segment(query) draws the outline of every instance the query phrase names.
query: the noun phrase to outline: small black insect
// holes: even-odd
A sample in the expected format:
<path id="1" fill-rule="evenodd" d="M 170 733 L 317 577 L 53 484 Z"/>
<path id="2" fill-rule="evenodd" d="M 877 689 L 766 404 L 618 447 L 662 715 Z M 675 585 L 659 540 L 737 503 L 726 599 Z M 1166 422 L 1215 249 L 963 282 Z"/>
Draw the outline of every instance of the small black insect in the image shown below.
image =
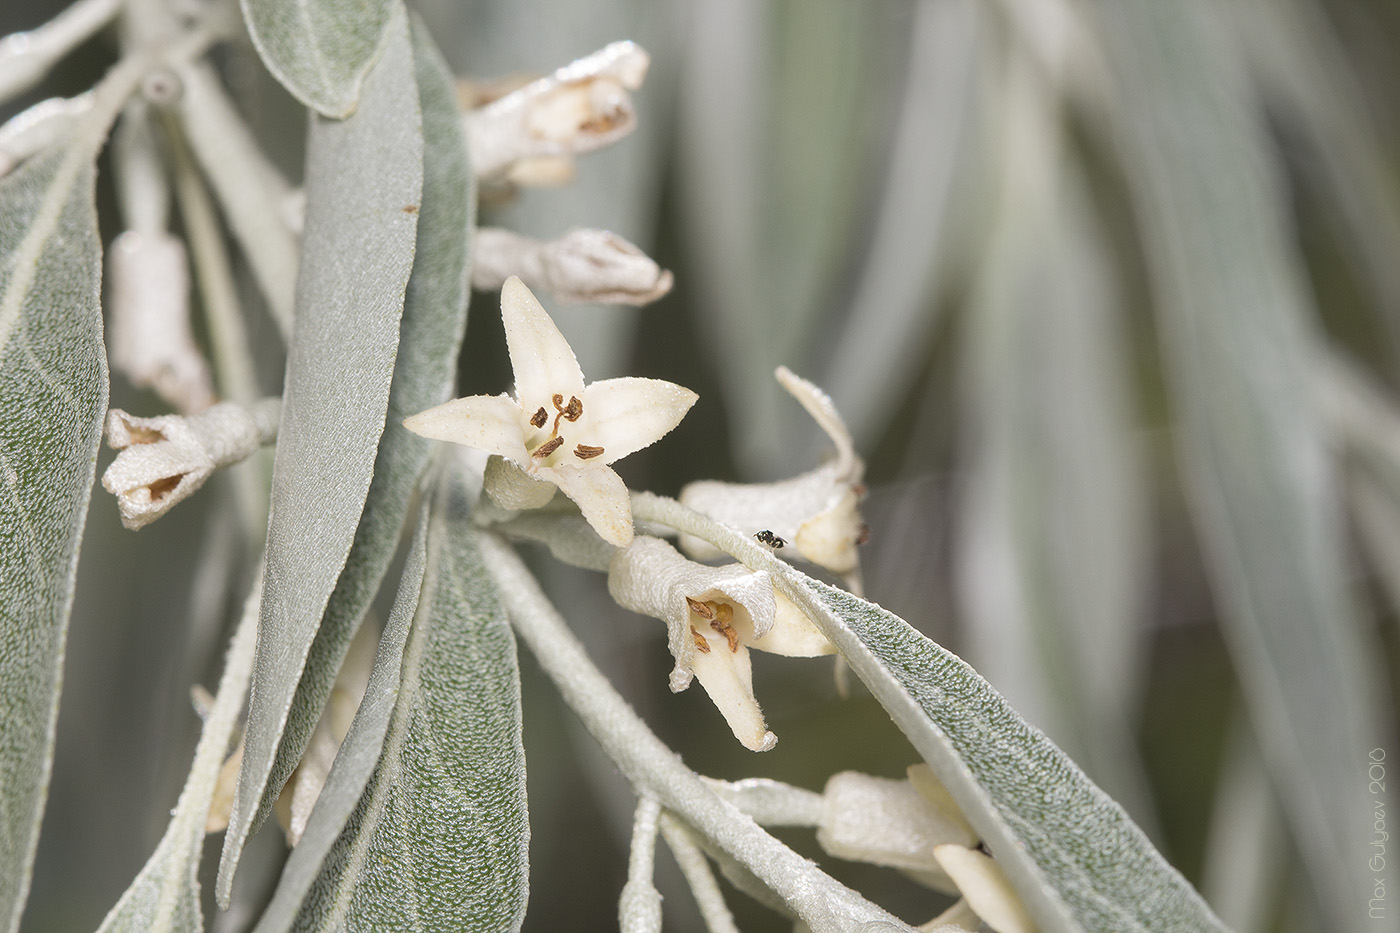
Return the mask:
<path id="1" fill-rule="evenodd" d="M 754 533 L 753 538 L 770 548 L 779 549 L 786 546 L 786 541 L 781 537 L 770 530 L 765 529 Z"/>

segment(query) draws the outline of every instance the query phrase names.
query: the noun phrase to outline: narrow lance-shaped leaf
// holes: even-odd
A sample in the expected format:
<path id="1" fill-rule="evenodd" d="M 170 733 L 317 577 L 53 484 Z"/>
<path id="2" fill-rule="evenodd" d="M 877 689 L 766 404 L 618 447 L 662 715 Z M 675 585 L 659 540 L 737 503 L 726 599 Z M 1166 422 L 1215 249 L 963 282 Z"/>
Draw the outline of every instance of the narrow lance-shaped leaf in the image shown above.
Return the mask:
<path id="1" fill-rule="evenodd" d="M 361 107 L 343 123 L 312 116 L 307 159 L 308 210 L 293 335 L 288 358 L 283 411 L 273 478 L 262 610 L 243 762 L 217 883 L 218 900 L 227 905 L 234 869 L 253 822 L 310 645 L 350 549 L 368 493 L 386 413 L 406 286 L 412 264 L 422 181 L 422 125 L 406 18 L 400 13 L 391 24 L 384 53 L 366 81 Z"/>
<path id="2" fill-rule="evenodd" d="M 1063 752 L 1025 721 L 967 664 L 884 609 L 839 590 L 805 578 L 790 594 L 819 624 L 945 785 L 1005 871 L 1042 932 L 1115 930 L 1124 933 L 1175 931 L 1182 933 L 1225 929 L 1185 879 L 1157 851 L 1119 805 L 1093 784 Z M 788 569 L 788 581 L 800 575 Z"/>
<path id="3" fill-rule="evenodd" d="M 23 907 L 48 784 L 66 635 L 79 548 L 92 482 L 108 387 L 99 303 L 101 254 L 94 205 L 94 148 L 75 146 L 35 158 L 0 182 L 0 581 L 0 806 L 0 931 L 16 928 Z"/>
<path id="4" fill-rule="evenodd" d="M 366 784 L 378 764 L 401 683 L 405 647 L 415 615 L 419 610 L 424 577 L 430 502 L 423 503 L 413 544 L 405 563 L 394 605 L 380 638 L 374 665 L 364 696 L 318 797 L 301 839 L 289 857 L 272 900 L 260 919 L 255 933 L 287 930 L 296 918 L 303 901 L 320 872 L 323 863 L 359 802 Z"/>
<path id="5" fill-rule="evenodd" d="M 1177 437 L 1188 495 L 1220 604 L 1226 635 L 1263 755 L 1334 930 L 1367 930 L 1368 877 L 1353 866 L 1367 847 L 1371 807 L 1362 782 L 1367 752 L 1386 728 L 1377 704 L 1379 644 L 1348 592 L 1346 552 L 1329 449 L 1310 380 L 1318 348 L 1302 266 L 1285 211 L 1289 199 L 1258 102 L 1246 77 L 1229 8 L 1199 0 L 1165 4 L 1136 0 L 1093 5 L 1118 82 L 1125 173 L 1142 227 L 1166 354 L 1168 381 L 1180 421 Z"/>
<path id="6" fill-rule="evenodd" d="M 266 67 L 295 98 L 327 118 L 347 118 L 356 108 L 361 98 L 362 86 L 390 31 L 394 12 L 402 9 L 395 0 L 241 0 L 242 11 L 251 39 Z"/>
<path id="7" fill-rule="evenodd" d="M 354 635 L 394 553 L 411 495 L 426 467 L 432 444 L 402 427 L 404 417 L 448 401 L 454 385 L 458 350 L 465 330 L 475 193 L 462 126 L 455 104 L 451 74 L 419 22 L 414 22 L 412 30 L 424 132 L 424 173 L 422 205 L 418 217 L 417 245 L 407 291 L 385 429 L 379 443 L 373 477 L 353 544 L 310 649 L 253 825 L 262 824 L 305 750 Z"/>
<path id="8" fill-rule="evenodd" d="M 328 857 L 297 920 L 297 929 L 400 931 L 439 929 L 494 931 L 519 929 L 528 893 L 528 822 L 515 641 L 479 552 L 460 470 L 445 474 L 428 535 L 428 557 L 419 607 L 403 656 L 402 673 L 379 764 Z"/>
<path id="9" fill-rule="evenodd" d="M 1189 883 L 1161 856 L 1127 814 L 1046 737 L 1024 721 L 996 691 L 966 663 L 881 607 L 806 576 L 745 536 L 666 500 L 644 493 L 633 493 L 633 514 L 709 540 L 753 569 L 769 571 L 776 585 L 827 636 L 933 770 L 1000 865 L 1042 933 L 1077 933 L 1106 930 L 1128 933 L 1197 933 L 1226 930 Z"/>

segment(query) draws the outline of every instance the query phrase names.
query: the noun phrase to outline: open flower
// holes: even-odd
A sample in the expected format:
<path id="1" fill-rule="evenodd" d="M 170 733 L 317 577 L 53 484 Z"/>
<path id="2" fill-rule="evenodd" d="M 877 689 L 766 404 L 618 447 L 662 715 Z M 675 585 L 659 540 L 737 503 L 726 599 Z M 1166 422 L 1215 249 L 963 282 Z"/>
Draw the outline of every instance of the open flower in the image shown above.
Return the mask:
<path id="1" fill-rule="evenodd" d="M 836 448 L 836 456 L 813 470 L 780 482 L 743 484 L 708 481 L 691 482 L 681 491 L 680 502 L 700 513 L 778 546 L 791 545 L 798 555 L 812 563 L 844 575 L 855 575 L 859 565 L 857 547 L 866 533 L 857 508 L 865 489 L 861 486 L 864 464 L 855 452 L 850 434 L 829 398 L 821 389 L 780 366 L 775 373 L 780 384 L 797 399 L 830 437 Z M 712 559 L 722 553 L 701 539 L 683 536 L 680 543 L 686 552 L 700 559 Z"/>
<path id="2" fill-rule="evenodd" d="M 578 505 L 584 517 L 605 541 L 624 548 L 634 539 L 630 503 L 624 481 L 607 465 L 651 444 L 674 428 L 698 397 L 693 391 L 666 381 L 635 377 L 608 379 L 586 386 L 572 349 L 534 296 L 517 277 L 509 278 L 502 289 L 502 316 L 516 384 L 516 396 L 474 396 L 457 399 L 405 419 L 405 427 L 425 437 L 462 444 L 498 455 L 535 480 L 554 484 Z"/>
<path id="3" fill-rule="evenodd" d="M 670 680 L 671 689 L 679 693 L 697 677 L 740 741 L 752 751 L 765 751 L 776 745 L 776 737 L 768 731 L 753 691 L 749 647 L 800 658 L 834 653 L 834 648 L 793 603 L 775 591 L 768 573 L 749 571 L 737 563 L 715 568 L 690 561 L 661 539 L 643 536 L 613 556 L 609 569 L 609 592 L 625 608 L 663 620 L 668 624 L 668 645 L 676 661 Z"/>

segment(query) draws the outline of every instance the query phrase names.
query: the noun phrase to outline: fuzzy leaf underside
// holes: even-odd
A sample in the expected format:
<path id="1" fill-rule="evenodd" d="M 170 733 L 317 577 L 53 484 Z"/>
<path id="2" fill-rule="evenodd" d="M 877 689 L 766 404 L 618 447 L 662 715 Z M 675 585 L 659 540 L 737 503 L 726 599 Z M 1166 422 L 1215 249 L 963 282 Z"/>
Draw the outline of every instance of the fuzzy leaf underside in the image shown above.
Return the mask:
<path id="1" fill-rule="evenodd" d="M 449 400 L 455 381 L 458 351 L 465 330 L 471 255 L 471 231 L 475 221 L 475 190 L 461 120 L 456 107 L 451 73 L 419 22 L 414 22 L 412 31 L 424 130 L 424 173 L 422 205 L 418 216 L 417 245 L 408 285 L 384 432 L 381 436 L 372 479 L 354 541 L 309 651 L 254 823 L 262 824 L 303 754 L 328 699 L 349 646 L 383 578 L 396 547 L 412 495 L 425 471 L 432 444 L 402 427 L 403 418 Z"/>
<path id="2" fill-rule="evenodd" d="M 1226 930 L 1190 885 L 1158 852 L 1118 804 L 1097 788 L 1061 750 L 1025 721 L 970 666 L 885 609 L 786 568 L 778 571 L 794 584 L 793 596 L 833 639 L 844 656 L 945 785 L 1006 872 L 1040 929 L 1046 933 L 1114 930 L 1123 933 L 1191 933 Z"/>
<path id="3" fill-rule="evenodd" d="M 73 146 L 38 156 L 0 181 L 0 581 L 0 840 L 0 929 L 14 930 L 22 912 L 49 780 L 68 620 L 72 605 L 77 558 L 92 485 L 108 387 L 99 300 L 101 252 L 95 212 L 93 152 Z"/>
<path id="4" fill-rule="evenodd" d="M 307 155 L 307 220 L 272 487 L 261 617 L 242 768 L 216 888 L 221 903 L 227 903 L 238 858 L 250 833 L 305 660 L 323 612 L 346 561 L 366 502 L 385 421 L 407 282 L 413 262 L 422 187 L 422 124 L 406 17 L 399 13 L 390 25 L 384 51 L 366 81 L 359 108 L 351 118 L 338 122 L 312 116 Z"/>
<path id="5" fill-rule="evenodd" d="M 428 534 L 428 557 L 419 609 L 403 655 L 402 678 L 378 765 L 325 862 L 296 922 L 296 929 L 368 931 L 465 930 L 519 930 L 528 894 L 528 828 L 518 672 L 514 639 L 480 555 L 459 473 L 446 475 Z"/>
<path id="6" fill-rule="evenodd" d="M 326 118 L 340 119 L 348 116 L 357 108 L 366 76 L 374 65 L 393 14 L 398 7 L 396 0 L 241 0 L 242 13 L 251 38 L 265 66 L 294 97 Z"/>

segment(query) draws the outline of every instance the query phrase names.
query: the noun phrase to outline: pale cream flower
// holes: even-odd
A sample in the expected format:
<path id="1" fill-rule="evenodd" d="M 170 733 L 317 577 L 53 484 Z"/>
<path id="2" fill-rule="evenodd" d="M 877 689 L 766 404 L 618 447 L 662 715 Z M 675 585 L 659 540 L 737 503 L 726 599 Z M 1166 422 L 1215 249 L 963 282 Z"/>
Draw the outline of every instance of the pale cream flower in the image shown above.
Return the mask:
<path id="1" fill-rule="evenodd" d="M 629 91 L 640 88 L 650 64 L 648 53 L 631 41 L 617 42 L 465 114 L 466 134 L 473 168 L 480 177 L 506 177 L 515 184 L 558 183 L 572 179 L 572 157 L 612 144 L 631 133 L 638 122 Z"/>
<path id="2" fill-rule="evenodd" d="M 602 380 L 586 386 L 572 349 L 529 289 L 516 277 L 509 278 L 502 289 L 502 316 L 516 384 L 516 396 L 474 396 L 457 399 L 405 419 L 405 427 L 425 437 L 462 444 L 499 456 L 535 480 L 554 484 L 578 505 L 585 518 L 604 540 L 623 548 L 634 539 L 630 503 L 624 481 L 607 465 L 652 444 L 675 427 L 698 397 L 693 391 L 666 381 L 635 377 Z"/>
<path id="3" fill-rule="evenodd" d="M 117 497 L 123 525 L 134 530 L 150 523 L 197 490 L 217 468 L 237 463 L 276 438 L 281 400 L 267 399 L 249 408 L 225 401 L 193 416 L 167 415 L 141 419 L 116 408 L 108 412 L 106 430 L 109 446 L 121 452 L 104 473 L 101 484 Z"/>
<path id="4" fill-rule="evenodd" d="M 834 442 L 836 456 L 813 470 L 780 482 L 747 484 L 701 481 L 688 484 L 680 494 L 681 503 L 715 520 L 772 544 L 789 547 L 809 562 L 841 574 L 855 574 L 859 565 L 857 547 L 866 533 L 857 507 L 865 489 L 861 484 L 864 464 L 855 452 L 851 436 L 828 396 L 817 386 L 795 375 L 785 367 L 779 367 L 775 375 L 782 386 L 797 399 Z M 698 559 L 712 559 L 722 553 L 706 542 L 689 536 L 681 536 L 682 549 Z"/>
<path id="5" fill-rule="evenodd" d="M 668 628 L 668 646 L 676 662 L 669 681 L 672 691 L 686 690 L 693 677 L 699 680 L 742 744 L 756 752 L 773 748 L 777 738 L 768 730 L 753 691 L 749 647 L 800 658 L 834 653 L 834 648 L 794 605 L 775 590 L 767 572 L 751 572 L 737 563 L 715 568 L 688 560 L 663 540 L 641 535 L 630 546 L 615 553 L 609 568 L 609 592 L 622 607 L 666 621 Z"/>
<path id="6" fill-rule="evenodd" d="M 993 858 L 978 850 L 950 843 L 935 846 L 933 852 L 940 866 L 957 886 L 968 906 L 994 933 L 1035 933 L 1037 928 L 1001 867 Z"/>

